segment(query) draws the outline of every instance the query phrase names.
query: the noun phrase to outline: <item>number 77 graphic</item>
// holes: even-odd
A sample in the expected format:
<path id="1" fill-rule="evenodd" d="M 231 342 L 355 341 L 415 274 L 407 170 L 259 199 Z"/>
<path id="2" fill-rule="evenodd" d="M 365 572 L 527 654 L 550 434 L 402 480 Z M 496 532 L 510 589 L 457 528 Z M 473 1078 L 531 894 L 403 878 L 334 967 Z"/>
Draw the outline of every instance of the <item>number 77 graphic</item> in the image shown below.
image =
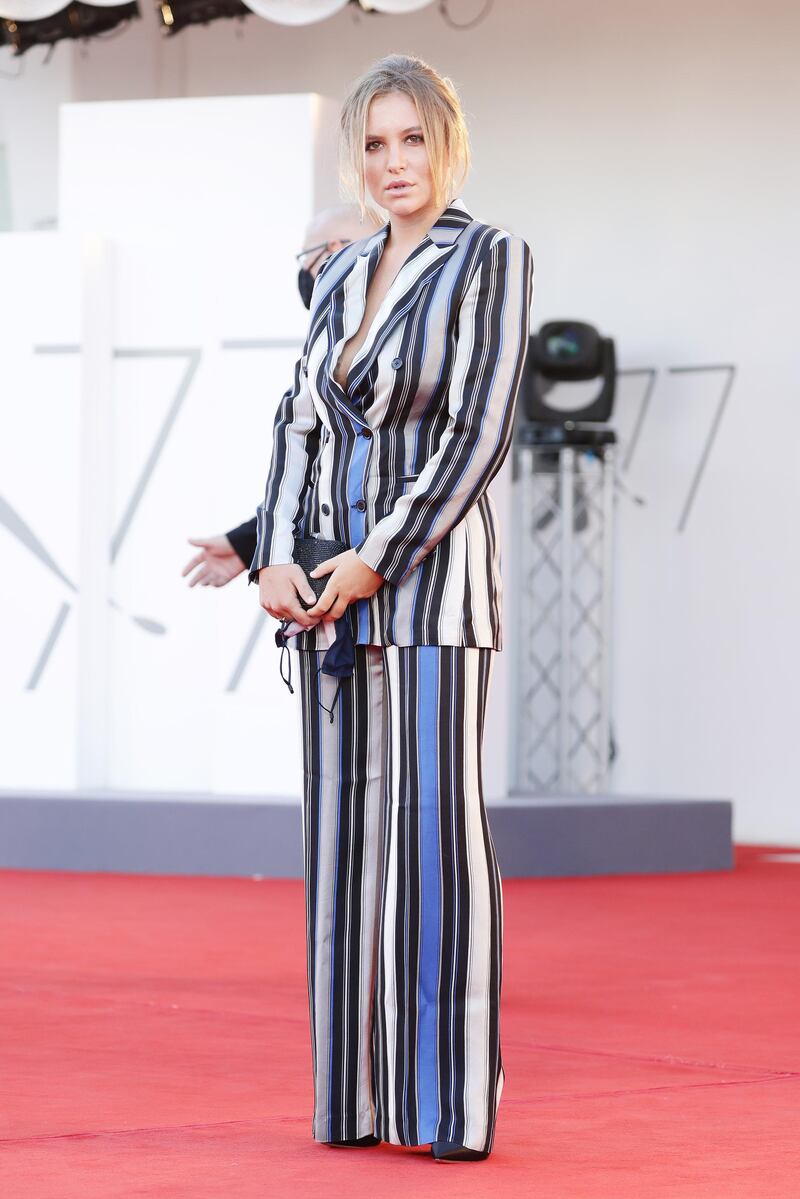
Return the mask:
<path id="1" fill-rule="evenodd" d="M 202 353 L 198 348 L 176 348 L 138 349 L 114 350 L 115 359 L 159 359 L 182 358 L 186 360 L 186 366 L 137 478 L 109 547 L 111 563 L 115 561 L 127 536 L 176 420 L 185 401 L 201 361 Z M 0 495 L 0 523 L 74 596 L 78 594 L 78 586 L 61 567 L 35 532 L 10 502 Z M 25 686 L 25 690 L 36 690 L 52 655 L 73 605 L 73 601 L 62 601 L 40 648 Z M 167 628 L 160 622 L 150 617 L 128 612 L 110 596 L 107 601 L 111 607 L 127 616 L 146 632 L 157 635 L 165 634 Z M 40 345 L 33 348 L 36 355 L 70 354 L 81 353 L 78 345 Z"/>

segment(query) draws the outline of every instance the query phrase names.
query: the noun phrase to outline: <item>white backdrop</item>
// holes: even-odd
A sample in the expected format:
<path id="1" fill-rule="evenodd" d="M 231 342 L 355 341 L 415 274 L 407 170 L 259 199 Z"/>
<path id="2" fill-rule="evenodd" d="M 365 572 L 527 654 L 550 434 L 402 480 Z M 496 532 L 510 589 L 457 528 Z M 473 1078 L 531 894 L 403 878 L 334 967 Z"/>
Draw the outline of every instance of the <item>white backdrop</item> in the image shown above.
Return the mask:
<path id="1" fill-rule="evenodd" d="M 786 41 L 748 7 L 710 56 L 707 38 L 722 9 L 716 1 L 708 15 L 684 6 L 682 20 L 662 14 L 658 47 L 649 21 L 626 26 L 637 53 L 608 43 L 562 48 L 550 26 L 521 107 L 517 71 L 493 79 L 491 96 L 480 97 L 475 63 L 462 59 L 479 160 L 463 198 L 476 215 L 525 235 L 533 247 L 536 272 L 534 325 L 563 314 L 592 321 L 616 339 L 622 371 L 654 370 L 657 383 L 643 415 L 645 375 L 622 375 L 618 405 L 623 478 L 649 501 L 642 509 L 620 499 L 614 685 L 614 730 L 620 753 L 611 781 L 617 792 L 733 797 L 737 838 L 792 843 L 800 839 L 792 754 L 800 641 L 800 557 L 792 519 L 800 498 L 791 457 L 799 417 L 794 400 L 800 368 L 793 299 L 800 261 L 796 232 L 797 156 L 787 152 L 797 80 Z M 176 511 L 169 563 L 159 567 L 164 583 L 172 569 L 183 622 L 220 606 L 226 628 L 241 603 L 239 637 L 247 637 L 253 609 L 246 587 L 184 594 L 178 571 L 188 555 L 184 535 L 223 529 L 241 518 L 263 486 L 266 447 L 241 443 L 243 477 L 225 484 L 198 530 L 203 495 L 194 460 L 160 509 Z M 211 362 L 243 372 L 235 383 L 237 402 L 252 388 L 270 413 L 288 381 L 277 351 L 222 351 L 223 337 L 270 336 L 282 314 L 300 339 L 306 314 L 297 299 L 293 313 L 261 315 L 268 291 L 261 282 L 254 309 L 207 334 L 191 393 L 201 404 Z M 137 283 L 123 348 L 197 346 L 194 329 L 144 323 L 157 287 Z M 247 752 L 237 758 L 249 791 L 268 789 L 262 763 L 284 748 L 266 737 L 272 710 L 260 681 Z M 505 653 L 494 676 L 487 759 L 488 796 L 505 794 Z M 42 577 L 16 577 L 20 554 L 3 534 L 4 610 L 37 613 Z M 36 449 L 40 480 L 19 482 L 66 522 L 65 486 L 53 491 L 64 464 Z M 164 406 L 175 394 L 183 364 L 127 358 L 114 362 L 115 377 L 151 370 Z M 24 687 L 45 635 L 39 631 L 24 663 L 2 677 L 4 708 L 24 708 Z M 267 243 L 283 296 L 295 293 L 284 240 Z M 155 471 L 119 557 L 118 571 L 144 528 L 141 517 L 160 484 Z M 10 760 L 22 762 L 30 786 L 52 775 L 23 742 Z M 246 43 L 237 64 L 251 80 L 273 44 Z M 3 413 L 35 384 L 4 371 Z M 192 38 L 194 82 L 200 87 L 212 43 Z M 124 189 L 134 210 L 147 211 L 146 171 Z M 523 10 L 500 6 L 494 35 L 517 22 L 522 46 Z M 266 679 L 277 675 L 276 651 L 261 640 L 258 669 Z M 520 166 L 522 187 L 502 192 L 496 183 L 510 162 Z M 203 770 L 191 766 L 198 747 L 177 742 L 189 786 Z M 505 470 L 492 486 L 506 530 L 509 497 Z M 143 613 L 176 628 L 172 612 L 147 604 L 148 594 L 136 596 Z M 344 67 L 315 60 L 317 75 L 355 73 L 356 47 Z M 145 771 L 148 740 L 129 738 L 129 759 Z M 75 335 L 31 325 L 26 345 Z M 3 361 L 19 362 L 22 348 L 8 349 L 8 321 L 0 323 Z M 4 443 L 1 494 L 14 501 L 5 462 L 18 452 Z M 112 260 L 124 271 L 129 253 L 113 230 Z M 131 569 L 130 588 L 144 587 L 152 551 L 139 572 Z M 178 270 L 179 250 L 164 261 L 164 287 Z M 15 310 L 22 277 L 2 291 Z M 446 47 L 432 44 L 432 60 L 448 69 Z M 17 242 L 34 247 L 34 237 L 0 239 L 0 253 Z M 238 279 L 230 295 L 249 300 L 252 288 Z M 77 364 L 65 359 L 59 369 L 62 388 Z M 250 147 L 271 146 L 256 125 Z M 300 223 L 297 196 L 289 195 L 286 208 Z M 243 202 L 254 191 L 231 176 Z M 201 485 L 209 490 L 215 467 L 207 465 Z M 510 123 L 503 138 L 495 132 L 502 113 Z M 252 658 L 238 686 L 251 686 Z M 4 721 L 4 735 L 13 741 L 18 726 Z M 196 419 L 184 403 L 177 423 Z M 614 0 L 618 19 L 632 13 Z M 42 627 L 57 619 L 53 602 Z M 54 275 L 51 296 L 64 294 Z M 16 600 L 8 592 L 30 581 Z M 48 311 L 42 300 L 30 321 Z M 35 370 L 44 363 L 26 349 Z M 762 52 L 753 57 L 754 30 Z"/>
<path id="2" fill-rule="evenodd" d="M 5 432 L 0 441 L 0 737 L 3 786 L 71 786 L 77 769 L 79 537 L 80 443 L 80 359 L 73 349 L 64 354 L 61 347 L 79 344 L 83 304 L 80 247 L 75 239 L 51 234 L 0 235 L 0 419 Z"/>
<path id="3" fill-rule="evenodd" d="M 0 238 L 0 270 L 4 282 L 0 341 L 3 357 L 2 421 L 14 433 L 0 442 L 1 501 L 17 522 L 2 529 L 2 630 L 2 786 L 110 785 L 121 788 L 235 791 L 281 795 L 298 793 L 299 763 L 295 706 L 278 675 L 278 652 L 254 589 L 241 578 L 223 590 L 189 587 L 179 571 L 195 552 L 185 538 L 223 531 L 253 513 L 266 473 L 275 405 L 291 377 L 300 339 L 290 328 L 303 318 L 284 303 L 283 317 L 267 302 L 270 249 L 263 240 L 245 247 L 174 244 L 118 239 L 111 248 L 113 290 L 100 301 L 115 307 L 110 442 L 90 436 L 94 457 L 81 456 L 81 396 L 89 423 L 97 407 L 82 388 L 82 376 L 103 346 L 81 344 L 82 289 L 80 240 L 70 235 L 37 234 Z M 86 525 L 108 530 L 113 566 L 99 553 L 80 568 L 80 483 L 102 496 L 108 462 L 108 511 L 84 506 Z M 90 682 L 80 680 L 77 617 L 82 603 L 93 607 L 81 658 Z M 239 341 L 262 341 L 269 327 L 277 344 L 239 348 Z M 87 724 L 79 741 L 77 719 L 82 694 Z M 99 587 L 111 602 L 96 603 Z"/>
<path id="4" fill-rule="evenodd" d="M 243 576 L 223 590 L 188 586 L 180 571 L 195 551 L 186 538 L 223 531 L 253 514 L 264 490 L 275 407 L 292 379 L 308 316 L 297 295 L 293 249 L 302 247 L 304 226 L 330 188 L 324 106 L 310 96 L 117 106 L 74 106 L 63 113 L 61 182 L 65 233 L 0 237 L 4 309 L 0 337 L 4 363 L 3 420 L 14 436 L 3 440 L 3 495 L 63 566 L 74 591 L 6 525 L 2 539 L 3 575 L 14 582 L 0 596 L 0 622 L 10 635 L 2 684 L 3 786 L 94 786 L 275 795 L 300 794 L 299 700 L 280 681 L 273 628 Z M 192 166 L 176 167 L 176 146 L 193 143 Z M 78 649 L 75 606 L 91 613 Z M 48 632 L 53 643 L 30 685 Z M 81 554 L 78 511 L 81 505 L 84 540 Z"/>

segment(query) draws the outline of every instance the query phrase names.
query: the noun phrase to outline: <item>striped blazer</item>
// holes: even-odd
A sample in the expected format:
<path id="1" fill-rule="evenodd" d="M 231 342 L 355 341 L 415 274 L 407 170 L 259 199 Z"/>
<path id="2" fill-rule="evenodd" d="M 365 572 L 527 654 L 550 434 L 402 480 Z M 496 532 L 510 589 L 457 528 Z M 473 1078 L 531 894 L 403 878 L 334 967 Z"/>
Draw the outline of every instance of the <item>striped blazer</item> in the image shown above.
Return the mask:
<path id="1" fill-rule="evenodd" d="M 515 405 L 528 345 L 533 279 L 532 251 L 522 238 L 472 218 L 460 198 L 454 200 L 406 260 L 392 283 L 341 387 L 333 373 L 344 345 L 359 329 L 365 308 L 367 288 L 383 251 L 390 225 L 333 253 L 315 279 L 306 344 L 275 416 L 273 446 L 263 502 L 257 508 L 257 544 L 247 579 L 253 583 L 264 566 L 291 562 L 294 535 L 342 539 L 385 580 L 373 596 L 348 605 L 355 643 L 386 645 L 445 644 L 502 649 L 502 585 L 497 513 L 487 487 L 503 462 L 511 442 Z M 315 629 L 297 634 L 297 649 L 319 649 Z"/>

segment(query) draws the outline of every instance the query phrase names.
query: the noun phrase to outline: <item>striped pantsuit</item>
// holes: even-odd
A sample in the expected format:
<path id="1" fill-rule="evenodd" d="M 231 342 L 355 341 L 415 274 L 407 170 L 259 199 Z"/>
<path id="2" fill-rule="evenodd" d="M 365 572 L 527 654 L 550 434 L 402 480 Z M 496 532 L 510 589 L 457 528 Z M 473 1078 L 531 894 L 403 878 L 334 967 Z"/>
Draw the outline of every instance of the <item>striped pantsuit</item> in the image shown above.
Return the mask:
<path id="1" fill-rule="evenodd" d="M 314 1088 L 313 1138 L 322 1141 L 349 1139 L 373 1133 L 385 1141 L 408 1146 L 448 1140 L 479 1150 L 491 1150 L 504 1077 L 499 1036 L 503 910 L 501 880 L 483 798 L 481 759 L 486 704 L 494 649 L 443 645 L 395 646 L 356 644 L 353 676 L 342 681 L 332 723 L 319 701 L 330 708 L 337 680 L 319 670 L 324 650 L 292 650 L 299 660 L 302 703 L 304 779 L 303 803 L 308 982 Z"/>

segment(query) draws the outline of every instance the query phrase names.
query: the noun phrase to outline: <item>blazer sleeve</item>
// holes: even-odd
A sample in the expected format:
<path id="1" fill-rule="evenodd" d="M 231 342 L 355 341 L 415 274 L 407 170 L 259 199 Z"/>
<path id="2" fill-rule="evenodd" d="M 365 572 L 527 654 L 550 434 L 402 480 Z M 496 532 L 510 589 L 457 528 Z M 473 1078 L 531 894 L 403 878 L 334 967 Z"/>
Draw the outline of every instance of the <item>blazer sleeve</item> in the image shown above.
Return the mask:
<path id="1" fill-rule="evenodd" d="M 530 309 L 533 295 L 533 266 L 531 249 L 523 239 L 504 232 L 486 246 L 459 306 L 456 353 L 448 393 L 448 423 L 436 450 L 408 492 L 399 497 L 391 513 L 379 520 L 355 548 L 358 556 L 387 581 L 399 585 L 482 495 L 506 457 L 512 439 L 515 405 L 529 342 Z"/>
<path id="2" fill-rule="evenodd" d="M 274 419 L 272 452 L 263 502 L 256 508 L 256 544 L 248 575 L 248 584 L 257 582 L 259 571 L 266 566 L 291 563 L 293 559 L 293 542 L 303 516 L 312 480 L 311 476 L 318 451 L 322 426 L 310 393 L 305 366 L 310 344 L 320 280 L 332 261 L 339 255 L 341 249 L 328 258 L 316 276 L 310 308 L 309 330 L 300 357 L 295 364 L 293 385 L 282 396 Z"/>
<path id="3" fill-rule="evenodd" d="M 256 539 L 257 522 L 255 516 L 233 529 L 227 531 L 226 536 L 232 548 L 244 565 L 248 566 L 252 559 L 255 550 L 257 538 Z"/>

